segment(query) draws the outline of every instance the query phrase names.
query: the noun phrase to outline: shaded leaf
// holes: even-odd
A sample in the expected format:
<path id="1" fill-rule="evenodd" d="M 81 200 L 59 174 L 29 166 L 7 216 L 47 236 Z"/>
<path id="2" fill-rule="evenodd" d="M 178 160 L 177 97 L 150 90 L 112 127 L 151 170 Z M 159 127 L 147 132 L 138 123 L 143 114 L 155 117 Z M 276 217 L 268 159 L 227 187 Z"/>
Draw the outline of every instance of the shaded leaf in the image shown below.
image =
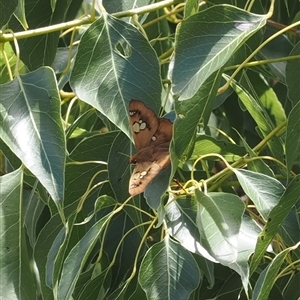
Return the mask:
<path id="1" fill-rule="evenodd" d="M 288 118 L 286 138 L 286 161 L 288 171 L 287 174 L 288 176 L 290 172 L 296 159 L 299 158 L 300 148 L 300 117 L 299 119 L 300 113 L 300 98 L 299 96 L 299 101 L 293 108 L 290 113 Z"/>
<path id="2" fill-rule="evenodd" d="M 106 216 L 94 224 L 91 228 L 85 235 L 71 250 L 68 255 L 63 264 L 62 275 L 58 287 L 58 299 L 69 299 L 73 293 L 76 283 L 84 265 L 87 259 L 104 228 L 109 216 Z"/>
<path id="3" fill-rule="evenodd" d="M 268 216 L 268 220 L 263 230 L 258 238 L 258 241 L 256 247 L 255 252 L 252 258 L 250 268 L 251 266 L 251 273 L 253 273 L 257 267 L 265 252 L 268 246 L 277 232 L 279 227 L 290 211 L 299 199 L 300 191 L 300 175 L 299 175 L 293 179 L 293 180 L 288 186 L 281 197 L 279 202 L 273 209 Z"/>
<path id="4" fill-rule="evenodd" d="M 1 250 L 0 254 L 1 260 L 1 277 L 0 284 L 1 296 L 4 299 L 24 299 L 26 300 L 35 299 L 36 295 L 35 276 L 31 270 L 27 247 L 26 243 L 22 212 L 22 178 L 23 180 L 22 168 L 6 175 L 0 177 L 0 204 L 1 208 L 0 213 L 1 224 L 0 228 L 1 242 Z"/>
<path id="5" fill-rule="evenodd" d="M 294 107 L 297 103 L 299 103 L 300 98 L 299 93 L 299 84 L 298 79 L 300 75 L 300 61 L 296 59 L 297 60 L 291 60 L 287 61 L 286 66 L 286 82 L 288 89 L 288 96 L 291 101 L 292 101 Z M 300 55 L 300 42 L 298 42 L 294 47 L 290 54 L 292 56 L 296 55 Z"/>
<path id="6" fill-rule="evenodd" d="M 253 300 L 260 300 L 269 299 L 269 295 L 272 288 L 280 270 L 281 265 L 283 264 L 285 259 L 287 255 L 294 247 L 292 248 L 288 248 L 276 255 L 274 259 L 269 263 L 268 267 L 263 270 L 260 275 L 254 287 L 253 294 Z M 298 243 L 299 247 L 300 243 Z"/>
<path id="7" fill-rule="evenodd" d="M 157 300 L 178 299 L 188 299 L 192 291 L 196 288 L 199 283 L 199 270 L 195 260 L 189 252 L 179 244 L 166 237 L 164 240 L 156 244 L 148 250 L 142 262 L 139 274 L 139 281 L 142 287 L 145 291 L 149 300 L 153 299 Z"/>
<path id="8" fill-rule="evenodd" d="M 213 104 L 221 78 L 222 72 L 220 71 L 212 74 L 200 88 L 194 96 L 187 101 L 175 101 L 175 109 L 177 116 L 174 125 L 173 137 L 174 143 L 174 150 L 177 157 L 186 160 L 189 158 L 193 150 L 197 129 L 198 124 L 201 123 L 205 126 L 207 125 L 212 110 Z"/>
<path id="9" fill-rule="evenodd" d="M 18 2 L 21 2 L 17 0 L 8 1 L 4 0 L 0 0 L 0 28 L 1 28 L 9 21 L 18 5 Z"/>
<path id="10" fill-rule="evenodd" d="M 259 133 L 264 137 L 271 133 L 271 132 L 275 127 L 267 113 L 265 109 L 249 92 L 242 87 L 234 80 L 231 81 L 231 86 L 234 90 L 245 107 L 255 121 L 259 129 Z M 268 141 L 269 149 L 273 153 L 275 157 L 281 161 L 283 161 L 283 141 L 278 136 L 273 136 L 273 138 Z M 223 76 L 228 80 L 230 78 L 226 75 Z"/>

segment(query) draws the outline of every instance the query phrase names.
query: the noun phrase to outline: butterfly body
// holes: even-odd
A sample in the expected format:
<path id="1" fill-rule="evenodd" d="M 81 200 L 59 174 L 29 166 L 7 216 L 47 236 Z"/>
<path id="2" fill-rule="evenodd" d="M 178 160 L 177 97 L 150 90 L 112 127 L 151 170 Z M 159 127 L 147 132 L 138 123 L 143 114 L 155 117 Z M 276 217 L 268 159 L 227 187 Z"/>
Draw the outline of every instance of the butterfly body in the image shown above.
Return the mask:
<path id="1" fill-rule="evenodd" d="M 132 158 L 131 156 L 130 163 L 136 164 L 129 182 L 129 193 L 133 196 L 143 192 L 147 186 L 159 172 L 170 164 L 169 145 L 172 138 L 172 130 L 173 124 L 168 119 L 162 118 L 158 118 L 155 113 L 142 102 L 138 100 L 131 100 L 129 107 L 129 115 L 131 128 L 134 139 L 137 152 Z"/>

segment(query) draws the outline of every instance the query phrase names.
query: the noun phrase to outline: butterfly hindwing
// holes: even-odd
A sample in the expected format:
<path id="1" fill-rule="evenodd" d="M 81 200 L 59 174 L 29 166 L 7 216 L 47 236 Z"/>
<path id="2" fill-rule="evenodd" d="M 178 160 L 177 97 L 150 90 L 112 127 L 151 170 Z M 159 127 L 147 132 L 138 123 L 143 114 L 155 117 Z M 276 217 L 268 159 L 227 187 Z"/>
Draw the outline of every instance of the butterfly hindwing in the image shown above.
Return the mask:
<path id="1" fill-rule="evenodd" d="M 161 168 L 157 163 L 146 161 L 148 162 L 137 163 L 134 169 L 129 182 L 129 193 L 133 196 L 137 195 L 143 192 L 148 184 L 152 181 L 155 176 L 160 172 Z"/>

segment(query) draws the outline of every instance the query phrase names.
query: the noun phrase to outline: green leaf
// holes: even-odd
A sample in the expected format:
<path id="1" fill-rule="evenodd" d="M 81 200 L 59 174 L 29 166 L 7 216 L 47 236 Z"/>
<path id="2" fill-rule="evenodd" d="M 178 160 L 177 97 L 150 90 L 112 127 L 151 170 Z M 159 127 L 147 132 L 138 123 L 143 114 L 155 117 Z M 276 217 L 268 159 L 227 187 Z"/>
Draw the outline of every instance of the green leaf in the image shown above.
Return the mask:
<path id="1" fill-rule="evenodd" d="M 123 132 L 119 132 L 111 145 L 111 149 L 109 153 L 108 166 L 108 172 L 110 184 L 114 192 L 116 199 L 121 203 L 125 201 L 129 196 L 129 191 L 130 166 L 129 162 L 130 152 L 132 148 L 132 144 L 128 138 Z"/>
<path id="2" fill-rule="evenodd" d="M 242 169 L 235 169 L 234 172 L 238 179 L 244 191 L 254 204 L 259 213 L 260 213 L 265 221 L 268 217 L 271 211 L 278 203 L 281 197 L 284 192 L 285 188 L 280 182 L 272 177 L 262 174 Z"/>
<path id="3" fill-rule="evenodd" d="M 35 194 L 34 193 L 30 193 L 26 188 L 24 191 L 23 200 L 23 204 L 25 220 L 25 224 L 27 231 L 30 244 L 33 248 L 35 244 L 37 236 L 37 232 L 38 226 L 37 226 L 39 219 L 40 218 L 45 207 L 45 203 Z"/>
<path id="4" fill-rule="evenodd" d="M 70 251 L 64 262 L 60 281 L 58 287 L 58 299 L 69 299 L 73 292 L 77 281 L 84 265 L 92 250 L 107 222 L 109 215 L 107 215 L 95 223 L 91 228 L 85 235 Z"/>
<path id="5" fill-rule="evenodd" d="M 299 93 L 299 84 L 298 79 L 300 75 L 300 63 L 299 59 L 294 59 L 296 60 L 288 60 L 286 66 L 286 82 L 288 89 L 288 96 L 291 101 L 292 101 L 294 107 L 297 103 L 299 103 L 300 98 Z M 294 47 L 290 54 L 292 56 L 300 55 L 300 42 L 298 42 Z"/>
<path id="6" fill-rule="evenodd" d="M 258 173 L 262 173 L 269 176 L 273 177 L 274 175 L 271 168 L 261 159 L 257 160 L 256 158 L 255 160 L 251 160 L 248 162 L 247 163 L 247 168 L 251 171 L 257 172 Z M 258 157 L 257 156 L 257 155 L 248 144 L 244 138 L 239 134 L 238 134 L 250 158 Z"/>
<path id="7" fill-rule="evenodd" d="M 173 135 L 174 145 L 174 150 L 177 157 L 187 160 L 193 150 L 196 134 L 198 124 L 202 122 L 205 127 L 207 125 L 212 109 L 221 78 L 222 72 L 220 71 L 211 75 L 192 98 L 187 101 L 175 101 L 175 109 L 177 116 L 174 125 L 174 131 Z"/>
<path id="8" fill-rule="evenodd" d="M 80 198 L 87 192 L 87 188 L 92 188 L 94 184 L 98 184 L 98 187 L 89 196 L 85 201 L 86 207 L 84 208 L 89 209 L 88 213 L 93 210 L 93 206 L 101 190 L 106 186 L 110 187 L 107 181 L 107 167 L 106 162 L 107 162 L 111 146 L 118 133 L 116 130 L 105 134 L 98 134 L 83 140 L 79 143 L 77 145 L 70 154 L 69 158 L 70 162 L 67 163 L 66 168 L 66 180 L 65 178 L 66 186 L 64 204 L 66 217 L 74 213 L 77 208 Z"/>
<path id="9" fill-rule="evenodd" d="M 105 280 L 107 276 L 107 272 L 105 271 L 100 274 L 100 275 L 88 280 L 83 286 L 83 289 L 78 298 L 75 298 L 79 300 L 94 299 L 106 299 L 104 298 L 109 288 L 105 286 Z"/>
<path id="10" fill-rule="evenodd" d="M 39 29 L 51 25 L 58 24 L 65 21 L 67 10 L 71 2 L 70 0 L 64 0 L 58 1 L 54 11 L 52 9 L 50 1 L 46 0 L 39 0 L 35 1 L 25 1 L 25 7 L 17 10 L 18 15 L 17 17 L 13 16 L 9 22 L 9 27 L 15 32 L 23 31 L 24 19 L 25 17 L 30 29 Z M 55 31 L 47 34 L 33 35 L 29 38 L 17 40 L 20 50 L 20 57 L 29 70 L 35 70 L 42 66 L 51 66 L 54 60 L 57 49 L 60 31 Z M 26 14 L 24 18 L 22 15 L 22 9 Z"/>
<path id="11" fill-rule="evenodd" d="M 169 202 L 166 208 L 166 222 L 169 234 L 181 243 L 181 245 L 190 251 L 206 258 L 206 267 L 202 269 L 207 278 L 211 278 L 214 266 L 210 261 L 215 262 L 219 262 L 224 265 L 228 266 L 239 274 L 242 280 L 245 289 L 247 292 L 249 277 L 249 271 L 248 260 L 255 247 L 260 230 L 254 221 L 245 215 L 241 216 L 244 206 L 240 199 L 233 195 L 222 193 L 219 197 L 215 197 L 216 193 L 208 194 L 214 199 L 218 206 L 217 208 L 211 210 L 213 215 L 217 215 L 219 210 L 230 218 L 230 215 L 236 216 L 240 216 L 237 221 L 228 221 L 232 224 L 240 226 L 237 236 L 232 238 L 236 240 L 235 250 L 237 253 L 235 261 L 230 261 L 227 256 L 222 256 L 224 252 L 221 246 L 225 239 L 218 228 L 218 227 L 212 220 L 209 224 L 205 221 L 209 218 L 205 217 L 204 221 L 207 226 L 206 231 L 208 241 L 205 241 L 205 238 L 201 239 L 196 223 L 197 207 L 197 202 L 195 198 L 182 196 L 175 201 L 170 198 Z M 203 245 L 200 244 L 200 239 L 203 243 Z M 215 240 L 214 245 L 211 241 Z M 233 232 L 237 230 L 232 229 Z"/>
<path id="12" fill-rule="evenodd" d="M 102 12 L 102 16 L 87 29 L 81 40 L 75 62 L 70 83 L 78 97 L 84 101 L 97 109 L 129 136 L 130 136 L 130 129 L 128 123 L 128 106 L 131 99 L 142 100 L 148 107 L 157 113 L 160 106 L 161 86 L 158 59 L 153 49 L 143 35 L 133 26 L 123 21 L 114 18 Z"/>
<path id="13" fill-rule="evenodd" d="M 17 6 L 15 11 L 14 14 L 15 16 L 19 21 L 22 25 L 24 29 L 28 29 L 29 26 L 28 26 L 26 18 L 25 4 L 25 0 L 19 0 L 18 2 L 18 6 Z"/>
<path id="14" fill-rule="evenodd" d="M 1 278 L 0 283 L 1 297 L 4 299 L 23 299 L 28 300 L 36 298 L 35 276 L 31 269 L 27 246 L 23 221 L 22 200 L 22 184 L 23 174 L 21 168 L 0 178 L 0 204 L 1 208 L 0 213 L 1 224 L 0 229 L 1 243 L 1 250 L 0 254 L 1 260 Z"/>
<path id="15" fill-rule="evenodd" d="M 273 209 L 268 216 L 268 220 L 263 230 L 258 238 L 256 247 L 255 252 L 252 258 L 251 265 L 251 273 L 254 272 L 263 256 L 268 246 L 271 242 L 275 235 L 278 231 L 279 227 L 282 223 L 288 214 L 299 199 L 300 191 L 300 175 L 296 176 L 291 183 L 290 183 L 281 197 L 279 202 Z"/>
<path id="16" fill-rule="evenodd" d="M 250 71 L 246 72 L 243 72 L 243 77 L 240 81 L 247 90 L 251 92 L 255 97 L 257 101 L 265 111 L 265 115 L 270 124 L 274 124 L 275 127 L 282 124 L 286 119 L 286 117 L 284 109 L 276 94 L 274 89 L 269 85 L 266 78 L 262 74 Z"/>
<path id="17" fill-rule="evenodd" d="M 250 37 L 262 27 L 266 24 L 266 16 L 261 16 L 250 13 L 232 6 L 222 5 L 215 6 L 198 13 L 183 21 L 177 31 L 176 36 L 174 64 L 174 69 L 172 73 L 173 89 L 173 93 L 179 95 L 179 100 L 185 100 L 194 96 L 200 87 L 210 75 L 223 66 L 230 58 L 235 51 Z"/>
<path id="18" fill-rule="evenodd" d="M 244 147 L 222 140 L 217 140 L 214 138 L 210 136 L 206 135 L 201 135 L 196 139 L 194 150 L 191 159 L 196 159 L 200 156 L 202 155 L 214 153 L 222 155 L 226 160 L 227 161 L 232 161 L 232 162 L 236 161 L 246 154 L 246 152 Z M 211 159 L 217 159 L 216 157 L 212 157 Z"/>
<path id="19" fill-rule="evenodd" d="M 237 250 L 238 240 L 238 236 L 241 224 L 242 217 L 245 207 L 241 200 L 236 196 L 232 194 L 218 193 L 213 193 L 205 194 L 198 189 L 195 190 L 195 195 L 197 199 L 197 211 L 196 222 L 200 235 L 200 242 L 215 259 L 227 265 L 236 261 L 238 249 Z M 235 209 L 232 209 L 233 205 Z"/>
<path id="20" fill-rule="evenodd" d="M 16 77 L 13 81 L 0 86 L 0 134 L 3 140 L 23 163 L 37 178 L 47 190 L 55 202 L 62 201 L 64 193 L 64 174 L 65 152 L 65 142 L 60 113 L 60 102 L 54 74 L 50 68 L 43 67 L 33 72 Z"/>
<path id="21" fill-rule="evenodd" d="M 184 8 L 184 17 L 186 18 L 198 12 L 199 1 L 197 0 L 187 0 L 185 5 Z"/>
<path id="22" fill-rule="evenodd" d="M 245 89 L 238 84 L 235 80 L 232 80 L 230 84 L 233 89 L 236 93 L 241 101 L 256 123 L 259 129 L 259 133 L 264 137 L 271 133 L 271 132 L 275 127 L 263 106 Z M 270 150 L 278 160 L 283 161 L 283 141 L 279 138 L 277 136 L 273 136 L 273 138 L 269 140 L 268 144 Z M 226 80 L 230 78 L 226 75 L 223 75 Z"/>
<path id="23" fill-rule="evenodd" d="M 50 219 L 40 232 L 37 239 L 34 250 L 34 256 L 39 272 L 40 277 L 41 293 L 44 299 L 49 299 L 53 298 L 53 290 L 49 288 L 49 287 L 46 283 L 46 279 L 49 275 L 47 269 L 46 271 L 47 256 L 50 249 L 58 233 L 62 227 L 60 216 L 57 214 L 50 218 Z"/>
<path id="24" fill-rule="evenodd" d="M 290 113 L 288 117 L 288 120 L 286 132 L 286 158 L 287 170 L 288 170 L 287 174 L 290 174 L 290 172 L 296 159 L 299 158 L 300 148 L 300 120 L 299 115 L 300 117 L 300 100 L 293 108 Z"/>
<path id="25" fill-rule="evenodd" d="M 147 295 L 147 299 L 152 300 L 182 299 L 180 300 L 188 299 L 192 291 L 199 285 L 200 275 L 196 262 L 192 255 L 184 248 L 179 244 L 175 242 L 168 237 L 151 247 L 146 254 L 142 262 L 139 274 L 139 282 Z"/>
<path id="26" fill-rule="evenodd" d="M 2 27 L 9 21 L 18 5 L 18 0 L 7 1 L 5 0 L 0 0 L 0 28 L 4 28 Z"/>
<path id="27" fill-rule="evenodd" d="M 265 300 L 270 299 L 269 296 L 271 290 L 276 280 L 281 267 L 288 253 L 292 250 L 297 247 L 299 247 L 300 243 L 298 243 L 298 246 L 294 247 L 288 248 L 276 255 L 274 259 L 269 263 L 268 267 L 263 270 L 255 284 L 252 297 L 253 300 Z"/>

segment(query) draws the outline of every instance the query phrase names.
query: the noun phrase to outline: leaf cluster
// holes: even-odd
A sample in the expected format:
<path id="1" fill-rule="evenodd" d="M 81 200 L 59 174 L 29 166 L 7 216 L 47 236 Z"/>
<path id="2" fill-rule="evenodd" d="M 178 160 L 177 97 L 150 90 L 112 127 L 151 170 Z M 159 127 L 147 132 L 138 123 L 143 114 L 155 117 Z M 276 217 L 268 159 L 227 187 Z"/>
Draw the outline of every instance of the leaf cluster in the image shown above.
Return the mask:
<path id="1" fill-rule="evenodd" d="M 295 1 L 225 1 L 171 0 L 157 1 L 9 0 L 0 0 L 0 133 L 1 271 L 0 290 L 2 299 L 212 299 L 298 299 L 300 295 L 299 285 L 300 263 L 299 241 L 300 149 L 300 44 L 299 40 L 300 4 Z M 132 98 L 142 101 L 159 116 L 167 115 L 173 122 L 173 138 L 170 145 L 171 166 L 160 173 L 149 185 L 142 196 L 129 197 L 128 184 L 130 173 L 129 157 L 135 152 L 128 120 L 128 104 Z"/>

